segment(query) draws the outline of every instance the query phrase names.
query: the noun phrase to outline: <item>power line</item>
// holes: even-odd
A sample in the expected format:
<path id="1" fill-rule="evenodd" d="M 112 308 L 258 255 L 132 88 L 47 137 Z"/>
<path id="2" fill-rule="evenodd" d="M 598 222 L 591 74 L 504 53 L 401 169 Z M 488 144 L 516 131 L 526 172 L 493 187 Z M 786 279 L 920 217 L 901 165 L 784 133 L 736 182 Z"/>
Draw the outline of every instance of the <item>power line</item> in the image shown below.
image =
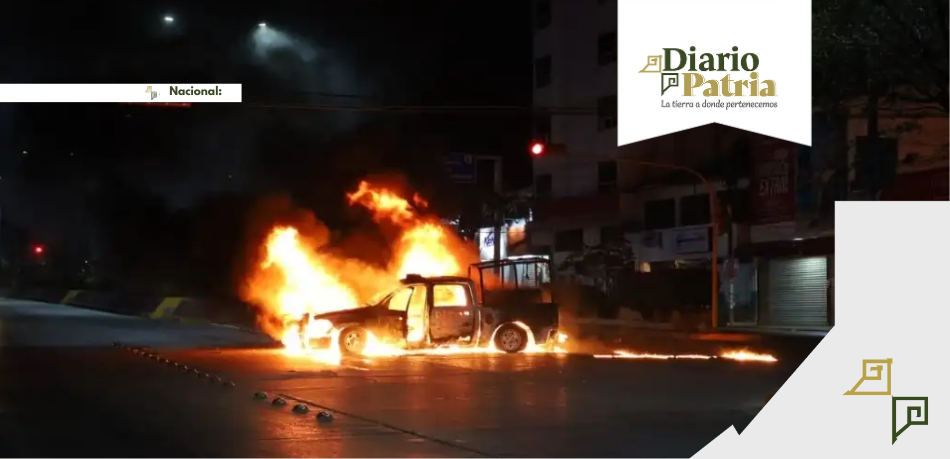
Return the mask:
<path id="1" fill-rule="evenodd" d="M 385 112 L 457 114 L 479 112 L 496 114 L 500 112 L 569 115 L 592 115 L 597 113 L 597 109 L 593 107 L 542 107 L 531 105 L 451 105 L 417 104 L 341 105 L 331 104 L 298 103 L 248 102 L 241 104 L 259 108 L 296 109 L 301 110 Z M 280 90 L 281 93 L 296 95 L 306 95 L 329 98 L 360 100 L 368 102 L 379 101 L 379 97 L 357 94 L 299 90 Z"/>
<path id="2" fill-rule="evenodd" d="M 422 114 L 493 114 L 497 115 L 534 114 L 568 116 L 590 116 L 598 114 L 597 110 L 592 108 L 541 107 L 529 106 L 451 106 L 429 105 L 399 105 L 377 106 L 339 105 L 290 103 L 286 104 L 262 103 L 255 103 L 241 103 L 245 106 L 256 108 L 325 111 L 376 112 Z"/>

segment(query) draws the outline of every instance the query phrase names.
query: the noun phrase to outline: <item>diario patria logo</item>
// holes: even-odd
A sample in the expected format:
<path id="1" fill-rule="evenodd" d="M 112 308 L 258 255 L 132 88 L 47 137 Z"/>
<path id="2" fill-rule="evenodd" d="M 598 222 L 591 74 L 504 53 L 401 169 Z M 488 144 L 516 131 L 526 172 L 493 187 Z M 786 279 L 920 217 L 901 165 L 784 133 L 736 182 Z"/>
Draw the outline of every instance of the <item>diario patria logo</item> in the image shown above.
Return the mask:
<path id="1" fill-rule="evenodd" d="M 639 73 L 660 73 L 660 95 L 663 96 L 673 89 L 669 96 L 678 95 L 674 88 L 681 90 L 684 97 L 689 97 L 702 95 L 706 98 L 719 97 L 765 98 L 761 101 L 713 100 L 705 99 L 701 102 L 673 100 L 661 100 L 661 106 L 678 108 L 691 107 L 717 107 L 721 108 L 744 107 L 777 107 L 777 103 L 766 98 L 776 97 L 776 81 L 769 79 L 762 79 L 758 69 L 761 61 L 755 53 L 739 54 L 737 45 L 732 47 L 732 53 L 702 53 L 697 57 L 695 46 L 691 46 L 688 53 L 678 48 L 663 48 L 663 55 L 647 55 L 647 64 Z"/>
<path id="2" fill-rule="evenodd" d="M 891 417 L 892 425 L 891 434 L 892 444 L 896 442 L 897 438 L 911 426 L 923 426 L 928 425 L 929 411 L 929 397 L 899 397 L 891 396 Z M 864 359 L 863 364 L 862 378 L 852 388 L 843 395 L 891 395 L 891 373 L 892 359 Z M 898 421 L 899 407 L 905 408 L 906 417 Z M 861 388 L 868 382 L 866 389 Z"/>
<path id="3" fill-rule="evenodd" d="M 152 87 L 150 84 L 147 88 L 145 92 L 150 95 L 150 100 L 153 100 L 159 96 L 159 94 L 157 91 L 153 91 Z"/>

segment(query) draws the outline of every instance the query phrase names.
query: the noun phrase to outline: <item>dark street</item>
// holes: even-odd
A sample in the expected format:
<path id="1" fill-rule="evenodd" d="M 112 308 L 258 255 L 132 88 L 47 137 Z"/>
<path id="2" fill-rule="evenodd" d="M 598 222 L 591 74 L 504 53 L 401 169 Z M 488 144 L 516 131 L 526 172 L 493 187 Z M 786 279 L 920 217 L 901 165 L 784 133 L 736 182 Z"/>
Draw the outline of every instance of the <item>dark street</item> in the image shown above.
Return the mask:
<path id="1" fill-rule="evenodd" d="M 662 361 L 600 360 L 584 355 L 529 355 L 423 356 L 350 361 L 338 366 L 317 362 L 308 357 L 291 357 L 276 349 L 223 348 L 225 341 L 247 345 L 246 333 L 228 329 L 215 330 L 217 342 L 208 344 L 209 331 L 52 305 L 33 310 L 38 303 L 4 300 L 0 325 L 0 433 L 0 451 L 4 456 L 201 457 L 436 457 L 502 456 L 561 457 L 690 457 L 733 423 L 741 430 L 800 363 L 783 359 L 777 364 L 718 361 Z M 151 345 L 155 358 L 110 344 L 117 339 L 134 346 Z M 317 422 L 316 414 L 324 410 L 334 414 L 332 423 Z M 292 409 L 296 403 L 309 405 L 307 414 L 295 414 Z M 74 335 L 74 346 L 50 334 Z M 271 400 L 282 396 L 288 404 L 275 408 Z M 256 392 L 266 392 L 267 400 L 254 399 Z M 85 334 L 92 334 L 98 341 L 80 338 Z"/>

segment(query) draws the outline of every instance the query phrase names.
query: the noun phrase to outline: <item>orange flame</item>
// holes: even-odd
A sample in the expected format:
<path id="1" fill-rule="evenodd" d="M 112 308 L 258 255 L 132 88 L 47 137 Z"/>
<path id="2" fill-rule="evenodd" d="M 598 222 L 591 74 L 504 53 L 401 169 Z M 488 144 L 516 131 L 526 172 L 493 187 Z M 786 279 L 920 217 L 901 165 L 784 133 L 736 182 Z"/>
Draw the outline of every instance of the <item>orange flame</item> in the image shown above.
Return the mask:
<path id="1" fill-rule="evenodd" d="M 374 220 L 378 222 L 388 220 L 397 225 L 407 225 L 413 223 L 417 218 L 417 213 L 408 201 L 389 190 L 381 188 L 375 188 L 365 181 L 361 181 L 356 191 L 347 195 L 350 204 L 361 204 L 373 212 Z M 420 207 L 427 207 L 427 203 L 416 195 L 413 201 Z"/>
<path id="2" fill-rule="evenodd" d="M 390 190 L 373 186 L 364 180 L 355 192 L 347 194 L 350 204 L 358 204 L 369 210 L 377 223 L 393 223 L 400 231 L 389 269 L 382 271 L 368 268 L 359 262 L 318 253 L 318 247 L 307 247 L 294 227 L 274 227 L 265 242 L 266 258 L 250 281 L 246 297 L 265 309 L 265 332 L 282 341 L 288 350 L 306 350 L 311 338 L 332 337 L 334 331 L 323 321 L 305 320 L 307 316 L 359 307 L 362 302 L 377 298 L 398 285 L 398 281 L 410 273 L 428 277 L 461 274 L 463 264 L 468 257 L 477 257 L 475 248 L 468 246 L 437 222 L 428 220 L 419 215 L 417 209 L 428 207 L 428 203 L 417 195 L 413 197 L 414 205 Z M 370 337 L 366 355 L 390 355 L 397 352 L 374 337 Z"/>
<path id="3" fill-rule="evenodd" d="M 265 331 L 288 347 L 299 348 L 303 346 L 293 325 L 307 314 L 314 315 L 357 307 L 359 303 L 356 293 L 331 273 L 324 259 L 305 248 L 296 229 L 291 227 L 277 227 L 272 230 L 265 243 L 266 256 L 256 275 L 249 284 L 247 296 L 265 309 L 266 316 L 262 322 Z"/>
<path id="4" fill-rule="evenodd" d="M 375 188 L 363 180 L 356 191 L 348 195 L 350 203 L 362 205 L 373 213 L 374 220 L 378 222 L 389 221 L 404 229 L 397 245 L 397 252 L 392 269 L 400 279 L 409 274 L 416 274 L 424 276 L 456 275 L 461 273 L 460 252 L 458 244 L 452 244 L 444 227 L 438 223 L 427 221 L 418 215 L 414 207 L 406 200 L 389 190 L 381 188 Z M 416 194 L 413 199 L 416 206 L 424 208 L 429 204 Z"/>

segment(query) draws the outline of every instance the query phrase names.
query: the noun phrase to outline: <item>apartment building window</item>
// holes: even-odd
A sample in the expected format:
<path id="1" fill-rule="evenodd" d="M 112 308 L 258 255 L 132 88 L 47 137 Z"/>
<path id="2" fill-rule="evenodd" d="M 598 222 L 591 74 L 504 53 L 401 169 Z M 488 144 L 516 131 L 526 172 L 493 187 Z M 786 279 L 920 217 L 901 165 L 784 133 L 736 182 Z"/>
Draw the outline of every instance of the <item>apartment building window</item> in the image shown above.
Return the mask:
<path id="1" fill-rule="evenodd" d="M 644 205 L 644 229 L 649 230 L 658 230 L 676 227 L 676 204 L 675 199 L 669 199 L 647 201 Z"/>
<path id="2" fill-rule="evenodd" d="M 701 225 L 710 223 L 711 218 L 709 198 L 708 194 L 698 194 L 682 197 L 680 200 L 680 224 L 684 226 Z"/>
<path id="3" fill-rule="evenodd" d="M 537 31 L 548 27 L 551 23 L 551 0 L 537 0 L 535 6 L 535 24 Z"/>
<path id="4" fill-rule="evenodd" d="M 551 84 L 552 78 L 552 61 L 551 56 L 545 56 L 535 60 L 535 88 L 541 88 L 546 87 Z"/>
<path id="5" fill-rule="evenodd" d="M 598 131 L 603 131 L 616 128 L 617 124 L 617 97 L 616 95 L 600 97 L 597 104 L 598 114 Z"/>
<path id="6" fill-rule="evenodd" d="M 573 230 L 559 231 L 555 233 L 555 250 L 561 252 L 577 252 L 583 250 L 584 245 L 582 229 L 575 229 Z"/>
<path id="7" fill-rule="evenodd" d="M 623 240 L 623 232 L 620 226 L 606 226 L 600 228 L 600 243 L 603 245 L 619 245 Z"/>
<path id="8" fill-rule="evenodd" d="M 548 198 L 552 196 L 553 190 L 553 180 L 551 174 L 540 174 L 535 177 L 535 193 L 536 197 L 541 198 Z"/>
<path id="9" fill-rule="evenodd" d="M 616 161 L 602 161 L 598 163 L 598 192 L 611 192 L 617 190 L 617 165 Z"/>
<path id="10" fill-rule="evenodd" d="M 597 46 L 598 60 L 598 64 L 602 66 L 617 62 L 617 32 L 602 33 L 598 38 Z"/>
<path id="11" fill-rule="evenodd" d="M 552 126 L 552 121 L 550 115 L 541 115 L 534 120 L 534 140 L 549 143 L 551 142 Z"/>

